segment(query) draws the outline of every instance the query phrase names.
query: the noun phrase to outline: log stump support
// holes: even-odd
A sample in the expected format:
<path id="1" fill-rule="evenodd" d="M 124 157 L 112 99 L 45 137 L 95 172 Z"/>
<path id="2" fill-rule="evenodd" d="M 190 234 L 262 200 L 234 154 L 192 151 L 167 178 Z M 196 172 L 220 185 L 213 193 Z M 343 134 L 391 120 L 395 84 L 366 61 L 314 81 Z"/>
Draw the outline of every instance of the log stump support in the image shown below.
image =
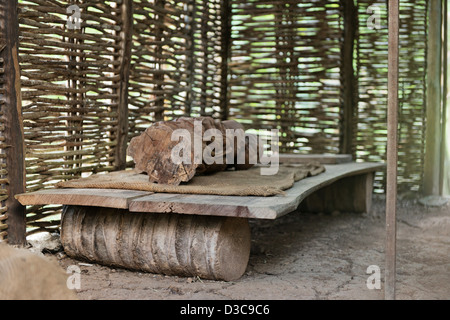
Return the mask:
<path id="1" fill-rule="evenodd" d="M 236 280 L 242 276 L 247 267 L 250 251 L 250 231 L 248 220 L 244 218 L 152 213 L 132 213 L 125 209 L 79 206 L 64 206 L 61 223 L 61 241 L 66 253 L 73 258 L 95 262 L 100 264 L 169 275 L 186 276 L 196 276 L 205 279 L 231 281 Z"/>
<path id="2" fill-rule="evenodd" d="M 374 173 L 372 172 L 346 177 L 335 182 L 328 186 L 322 188 L 304 199 L 299 207 L 300 211 L 320 213 L 331 213 L 335 211 L 358 213 L 370 213 L 371 209 L 373 188 Z"/>

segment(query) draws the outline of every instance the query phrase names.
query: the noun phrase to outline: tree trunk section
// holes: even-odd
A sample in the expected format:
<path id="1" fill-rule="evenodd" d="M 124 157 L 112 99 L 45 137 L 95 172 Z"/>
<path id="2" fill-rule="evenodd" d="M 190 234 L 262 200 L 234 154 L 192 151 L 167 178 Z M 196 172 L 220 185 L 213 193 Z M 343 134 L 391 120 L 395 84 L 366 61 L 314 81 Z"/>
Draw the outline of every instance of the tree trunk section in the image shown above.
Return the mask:
<path id="1" fill-rule="evenodd" d="M 257 144 L 250 145 L 249 136 L 239 139 L 226 135 L 228 129 L 245 134 L 243 126 L 237 122 L 232 120 L 221 121 L 208 117 L 193 118 L 183 117 L 172 121 L 158 122 L 147 128 L 145 132 L 131 140 L 128 149 L 128 153 L 134 160 L 136 169 L 149 175 L 150 182 L 173 185 L 178 185 L 183 182 L 188 182 L 197 174 L 207 174 L 225 170 L 233 166 L 236 170 L 245 170 L 253 166 L 258 161 L 251 161 L 250 153 L 257 155 Z M 220 149 L 216 148 L 211 153 L 217 159 L 221 162 L 206 163 L 203 155 L 206 147 L 211 145 L 214 140 L 208 141 L 203 141 L 204 133 L 210 129 L 217 129 L 221 134 L 223 143 Z M 184 139 L 180 138 L 172 142 L 172 137 L 175 131 L 182 129 L 187 131 L 190 142 L 190 148 L 186 148 L 189 161 L 175 162 L 172 154 L 174 148 L 179 148 Z M 245 152 L 245 160 L 238 163 L 238 154 Z M 196 121 L 201 122 L 201 128 L 195 128 Z M 226 158 L 232 158 L 231 164 Z"/>
<path id="2" fill-rule="evenodd" d="M 127 210 L 95 207 L 65 206 L 63 212 L 61 226 L 61 241 L 65 251 L 68 255 L 76 259 L 86 260 L 110 266 L 114 266 L 154 273 L 183 276 L 196 276 L 205 279 L 232 281 L 241 277 L 246 270 L 250 251 L 250 231 L 247 219 L 238 218 L 169 214 L 145 213 L 131 213 Z"/>

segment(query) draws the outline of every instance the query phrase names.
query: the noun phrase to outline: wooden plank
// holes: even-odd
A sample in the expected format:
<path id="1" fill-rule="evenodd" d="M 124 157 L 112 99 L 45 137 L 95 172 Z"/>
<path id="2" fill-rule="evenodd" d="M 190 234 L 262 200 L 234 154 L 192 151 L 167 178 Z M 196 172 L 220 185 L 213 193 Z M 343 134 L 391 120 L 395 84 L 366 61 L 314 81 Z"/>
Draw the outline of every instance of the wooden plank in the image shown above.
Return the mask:
<path id="1" fill-rule="evenodd" d="M 448 1 L 443 1 L 442 16 L 443 33 L 442 54 L 442 99 L 442 123 L 441 127 L 442 133 L 441 132 L 440 159 L 440 172 L 441 172 L 439 184 L 440 188 L 440 192 L 438 193 L 442 196 L 445 196 L 445 186 L 450 178 L 447 171 L 446 166 L 446 160 L 448 148 L 447 126 L 448 126 L 447 108 L 448 86 L 448 79 L 447 75 L 448 63 Z"/>
<path id="2" fill-rule="evenodd" d="M 323 164 L 333 164 L 348 163 L 352 161 L 352 155 L 350 154 L 327 155 L 321 154 L 309 154 L 305 155 L 293 154 L 279 154 L 279 163 L 291 163 L 289 164 L 297 163 L 306 163 L 314 161 L 317 161 Z"/>
<path id="3" fill-rule="evenodd" d="M 46 189 L 44 190 L 16 195 L 17 200 L 23 205 L 41 205 L 52 204 L 69 205 L 92 206 L 115 208 L 124 209 L 128 209 L 129 203 L 136 198 L 151 194 L 150 192 L 129 190 L 111 189 Z"/>
<path id="4" fill-rule="evenodd" d="M 20 70 L 18 55 L 19 42 L 18 37 L 19 28 L 17 12 L 17 0 L 10 0 L 6 1 L 2 1 L 0 8 L 1 13 L 0 26 L 1 33 L 0 38 L 5 40 L 4 47 L 1 43 L 0 56 L 4 62 L 4 92 L 3 96 L 4 104 L 2 108 L 3 114 L 2 116 L 4 125 L 2 145 L 2 152 L 6 154 L 5 163 L 7 167 L 7 193 L 8 197 L 4 204 L 8 209 L 8 220 L 7 239 L 10 244 L 21 245 L 25 244 L 26 240 L 25 236 L 26 228 L 26 213 L 25 208 L 13 197 L 17 194 L 25 192 L 25 154 L 22 113 Z"/>
<path id="5" fill-rule="evenodd" d="M 399 64 L 399 0 L 394 0 L 389 2 L 389 16 L 388 69 L 388 103 L 387 124 L 388 130 L 387 153 L 387 172 L 386 195 L 386 237 L 385 260 L 386 265 L 385 278 L 385 299 L 391 300 L 395 300 L 396 258 L 396 213 L 397 189 L 398 136 L 398 96 Z"/>
<path id="6" fill-rule="evenodd" d="M 248 197 L 232 196 L 197 195 L 163 194 L 153 194 L 132 200 L 129 206 L 129 210 L 133 212 L 148 212 L 171 213 L 190 214 L 220 216 L 229 216 L 262 219 L 275 219 L 293 211 L 298 207 L 302 200 L 314 192 L 343 178 L 351 176 L 365 174 L 382 169 L 384 165 L 376 163 L 347 163 L 338 165 L 326 165 L 326 172 L 316 176 L 307 178 L 295 183 L 293 187 L 287 190 L 284 195 L 280 195 L 271 197 L 261 197 L 247 196 Z"/>
<path id="7" fill-rule="evenodd" d="M 445 59 L 444 66 L 445 64 L 444 72 L 445 76 L 444 77 L 445 81 L 444 88 L 444 98 L 443 113 L 444 119 L 443 123 L 442 156 L 441 166 L 443 167 L 443 172 L 441 186 L 442 184 L 442 196 L 450 196 L 450 112 L 449 103 L 447 102 L 450 97 L 449 82 L 450 78 L 450 64 L 448 63 L 450 56 L 450 52 L 448 44 L 448 38 L 450 34 L 450 25 L 448 22 L 450 12 L 448 10 L 448 2 L 445 2 L 445 30 L 445 42 L 444 47 Z"/>
<path id="8" fill-rule="evenodd" d="M 261 219 L 275 219 L 295 210 L 304 199 L 316 191 L 348 177 L 363 176 L 384 168 L 384 164 L 374 163 L 346 163 L 337 165 L 325 165 L 326 171 L 316 176 L 306 178 L 295 183 L 293 187 L 285 191 L 285 194 L 271 197 L 247 196 L 228 196 L 206 195 L 159 193 L 140 191 L 113 189 L 48 189 L 16 196 L 19 201 L 25 205 L 61 204 L 70 205 L 80 205 L 119 208 L 127 208 L 132 212 L 174 213 L 219 216 L 239 217 Z"/>

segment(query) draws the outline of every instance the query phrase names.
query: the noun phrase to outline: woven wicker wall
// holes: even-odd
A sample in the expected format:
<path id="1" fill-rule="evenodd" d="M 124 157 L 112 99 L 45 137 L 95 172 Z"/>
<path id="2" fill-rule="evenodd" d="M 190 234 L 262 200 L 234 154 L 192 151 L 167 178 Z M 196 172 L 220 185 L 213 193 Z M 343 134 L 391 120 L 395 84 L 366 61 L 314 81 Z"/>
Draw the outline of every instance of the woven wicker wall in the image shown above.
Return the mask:
<path id="1" fill-rule="evenodd" d="M 123 19 L 120 1 L 70 1 L 32 0 L 19 2 L 20 40 L 20 60 L 22 76 L 23 111 L 25 132 L 27 176 L 27 192 L 52 186 L 60 180 L 80 177 L 84 173 L 113 171 L 118 168 L 114 162 L 117 144 L 120 93 L 119 89 L 120 71 L 125 58 L 121 56 Z M 128 98 L 128 141 L 149 126 L 152 122 L 180 116 L 210 115 L 216 117 L 223 117 L 220 109 L 224 63 L 222 59 L 222 2 L 202 0 L 171 1 L 167 0 L 135 0 L 133 4 L 133 29 Z M 28 207 L 27 225 L 30 233 L 58 227 L 59 206 Z M 67 8 L 70 4 L 79 6 L 82 21 L 80 29 L 67 29 Z"/>
<path id="2" fill-rule="evenodd" d="M 123 68 L 129 63 L 127 142 L 154 122 L 180 116 L 210 115 L 219 118 L 234 118 L 253 129 L 280 129 L 280 152 L 323 153 L 339 153 L 343 103 L 342 84 L 344 32 L 342 0 L 292 1 L 230 0 L 229 4 L 219 0 L 133 0 L 131 57 L 124 57 L 123 22 L 126 16 L 121 5 L 125 0 L 21 0 L 19 4 L 20 34 L 20 54 L 28 191 L 51 187 L 57 181 L 74 178 L 93 172 L 108 172 L 120 167 L 117 161 L 122 131 L 124 99 L 120 84 L 123 79 Z M 355 130 L 354 147 L 358 160 L 383 161 L 385 157 L 386 139 L 387 36 L 386 1 L 358 0 L 359 27 L 356 42 L 357 57 L 355 64 L 359 99 L 353 122 Z M 426 30 L 426 0 L 411 2 L 401 1 L 401 94 L 399 174 L 400 190 L 419 189 L 423 169 L 425 44 Z M 56 229 L 59 224 L 59 206 L 27 207 L 28 233 Z M 81 29 L 67 29 L 67 7 L 73 3 L 80 7 L 82 20 Z M 375 3 L 381 7 L 381 30 L 371 30 L 365 27 L 370 15 L 366 9 Z M 0 206 L 0 239 L 4 234 L 5 208 Z M 381 173 L 376 180 L 376 191 L 384 191 L 384 177 Z M 2 69 L 0 60 L 0 91 Z M 0 198 L 6 192 L 0 188 Z"/>
<path id="3" fill-rule="evenodd" d="M 342 14 L 339 1 L 282 1 L 234 0 L 232 4 L 231 56 L 229 66 L 229 74 L 230 118 L 239 119 L 254 129 L 280 129 L 281 152 L 320 153 L 326 152 L 337 153 L 339 149 L 339 121 L 341 84 L 340 80 L 342 39 L 343 35 Z"/>
<path id="4" fill-rule="evenodd" d="M 399 109 L 399 170 L 398 174 L 399 192 L 418 191 L 422 184 L 422 176 L 424 161 L 425 120 L 426 112 L 425 104 L 426 46 L 427 24 L 427 0 L 420 1 L 401 1 L 400 14 Z M 358 0 L 359 32 L 357 39 L 357 76 L 359 91 L 359 101 L 357 113 L 357 128 L 355 145 L 357 150 L 357 158 L 366 161 L 384 161 L 386 156 L 387 128 L 386 124 L 387 98 L 387 71 L 388 47 L 387 8 L 386 1 Z M 385 176 L 381 172 L 376 178 L 375 187 L 378 192 L 383 192 L 385 184 Z M 368 28 L 368 23 L 373 27 L 373 23 L 378 23 L 380 28 Z M 380 20 L 373 21 L 379 15 Z"/>
<path id="5" fill-rule="evenodd" d="M 120 59 L 117 53 L 121 40 L 117 33 L 120 29 L 120 12 L 113 3 L 100 0 L 63 2 L 40 0 L 20 2 L 19 7 L 20 39 L 20 62 L 21 68 L 24 129 L 26 148 L 27 190 L 31 191 L 53 186 L 57 181 L 79 177 L 84 173 L 110 171 L 115 169 L 113 162 L 116 142 L 118 87 L 117 82 Z M 29 208 L 27 226 L 47 228 L 56 224 L 47 214 L 55 212 L 55 208 L 47 206 L 43 208 Z M 77 4 L 82 12 L 82 29 L 70 29 L 66 27 L 67 19 L 66 9 L 71 4 Z"/>
<path id="6" fill-rule="evenodd" d="M 138 0 L 133 2 L 135 14 L 129 97 L 130 95 L 130 139 L 144 130 L 154 121 L 165 120 L 181 116 L 207 116 L 220 117 L 222 70 L 222 46 L 221 1 L 196 0 L 174 1 L 156 0 L 152 1 L 144 0 Z"/>
<path id="7" fill-rule="evenodd" d="M 192 45 L 186 35 L 188 31 L 192 26 L 191 17 L 188 10 L 188 1 L 181 1 L 175 4 L 162 0 L 149 1 L 139 0 L 134 2 L 135 19 L 134 24 L 132 56 L 130 80 L 129 103 L 131 125 L 130 130 L 130 138 L 138 134 L 153 122 L 163 120 L 168 113 L 182 115 L 189 114 L 188 98 L 190 91 L 189 75 L 190 71 L 190 59 L 192 59 L 193 50 Z"/>

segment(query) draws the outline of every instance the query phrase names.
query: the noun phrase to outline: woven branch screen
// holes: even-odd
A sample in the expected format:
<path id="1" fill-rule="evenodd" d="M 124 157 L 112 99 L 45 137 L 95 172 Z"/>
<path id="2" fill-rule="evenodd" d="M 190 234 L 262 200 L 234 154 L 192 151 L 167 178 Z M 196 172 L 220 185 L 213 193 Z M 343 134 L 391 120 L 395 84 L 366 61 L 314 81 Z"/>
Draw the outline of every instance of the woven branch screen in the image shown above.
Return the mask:
<path id="1" fill-rule="evenodd" d="M 221 107 L 222 79 L 226 66 L 223 62 L 222 19 L 222 1 L 192 1 L 139 0 L 133 1 L 132 42 L 130 57 L 125 57 L 123 51 L 123 39 L 125 13 L 121 1 L 75 1 L 32 0 L 19 2 L 20 52 L 27 174 L 27 192 L 53 186 L 57 181 L 79 177 L 86 173 L 106 172 L 118 169 L 115 160 L 118 147 L 121 92 L 120 82 L 126 59 L 130 60 L 128 96 L 127 140 L 143 131 L 153 122 L 181 116 L 207 116 L 222 117 Z M 57 228 L 60 208 L 54 206 L 28 207 L 27 223 L 30 233 Z M 67 20 L 77 9 L 81 20 L 79 28 L 68 28 Z M 68 6 L 74 7 L 68 12 Z"/>
<path id="2" fill-rule="evenodd" d="M 222 59 L 222 5 L 220 0 L 210 1 L 204 0 L 167 1 L 163 0 L 147 1 L 139 0 L 134 2 L 134 24 L 132 56 L 129 92 L 130 126 L 130 139 L 144 130 L 154 121 L 166 120 L 181 116 L 206 116 L 221 117 L 222 70 L 225 66 Z"/>
<path id="3" fill-rule="evenodd" d="M 254 1 L 232 1 L 231 30 L 231 55 L 229 65 L 229 99 L 230 117 L 240 120 L 255 129 L 280 129 L 280 152 L 323 153 L 337 153 L 339 149 L 339 115 L 341 103 L 341 52 L 343 32 L 341 7 L 338 1 Z"/>
<path id="4" fill-rule="evenodd" d="M 7 172 L 4 154 L 3 149 L 7 146 L 5 146 L 2 138 L 4 129 L 4 118 L 3 118 L 5 103 L 4 99 L 3 99 L 5 91 L 4 84 L 5 86 L 4 71 L 4 59 L 0 57 L 0 152 L 0 218 L 0 241 L 6 238 L 7 234 L 7 227 L 8 227 L 6 223 L 7 215 L 6 216 L 7 208 L 4 201 L 7 199 L 7 192 L 6 185 L 5 181 Z M 5 40 L 0 38 L 0 51 L 2 51 L 5 44 Z M 3 20 L 3 15 L 4 13 L 3 6 L 0 6 L 0 19 Z M 4 25 L 0 23 L 0 34 L 4 35 Z"/>
<path id="5" fill-rule="evenodd" d="M 425 105 L 425 95 L 427 16 L 427 0 L 420 1 L 401 1 L 400 10 L 399 105 L 399 124 L 398 185 L 399 193 L 419 190 L 422 184 L 422 176 L 424 163 L 425 127 L 426 110 Z M 387 99 L 388 30 L 387 25 L 387 5 L 385 1 L 358 0 L 359 32 L 357 39 L 357 76 L 358 90 L 357 127 L 355 144 L 357 151 L 357 158 L 366 161 L 384 161 L 386 157 L 387 127 L 386 123 Z M 385 177 L 383 173 L 379 173 L 375 182 L 376 191 L 383 192 L 385 184 Z"/>
<path id="6" fill-rule="evenodd" d="M 76 3 L 81 12 L 82 24 L 80 29 L 67 27 L 67 7 L 73 3 L 54 1 L 36 0 L 19 2 L 20 44 L 20 58 L 22 86 L 24 136 L 26 147 L 27 192 L 53 186 L 56 181 L 78 177 L 85 173 L 115 170 L 113 162 L 116 143 L 118 89 L 117 81 L 121 58 L 118 53 L 121 39 L 118 35 L 121 20 L 120 13 L 114 3 L 97 0 L 86 2 L 80 1 Z M 41 221 L 44 217 L 49 220 L 48 213 L 55 213 L 55 208 L 46 206 L 41 208 L 30 208 L 27 222 L 29 227 L 47 228 L 57 224 L 53 221 Z"/>
<path id="7" fill-rule="evenodd" d="M 26 164 L 27 192 L 54 186 L 56 182 L 89 174 L 117 170 L 133 163 L 123 158 L 123 148 L 130 139 L 143 131 L 153 122 L 183 116 L 210 116 L 223 119 L 237 119 L 250 130 L 280 129 L 280 153 L 339 153 L 341 149 L 344 96 L 344 73 L 351 69 L 345 67 L 343 54 L 345 27 L 344 0 L 314 1 L 266 0 L 133 0 L 19 0 L 19 54 L 21 73 Z M 358 88 L 354 96 L 359 98 L 352 122 L 354 132 L 352 148 L 357 159 L 368 161 L 384 161 L 386 144 L 387 36 L 386 1 L 379 2 L 381 29 L 373 30 L 365 27 L 372 14 L 366 10 L 375 3 L 368 0 L 357 0 L 358 24 L 354 65 Z M 399 180 L 401 188 L 417 190 L 421 183 L 423 162 L 425 73 L 426 0 L 412 2 L 402 1 L 401 16 L 401 93 Z M 54 206 L 27 207 L 28 234 L 58 228 L 60 207 Z M 0 239 L 6 236 L 6 208 L 0 205 Z M 79 12 L 81 20 L 79 28 L 68 28 L 68 18 Z M 376 180 L 376 191 L 384 190 L 384 177 L 381 173 Z M 0 91 L 2 86 L 2 70 L 0 60 Z M 0 187 L 0 199 L 4 198 L 5 191 Z M 3 162 L 0 172 L 8 169 Z"/>

